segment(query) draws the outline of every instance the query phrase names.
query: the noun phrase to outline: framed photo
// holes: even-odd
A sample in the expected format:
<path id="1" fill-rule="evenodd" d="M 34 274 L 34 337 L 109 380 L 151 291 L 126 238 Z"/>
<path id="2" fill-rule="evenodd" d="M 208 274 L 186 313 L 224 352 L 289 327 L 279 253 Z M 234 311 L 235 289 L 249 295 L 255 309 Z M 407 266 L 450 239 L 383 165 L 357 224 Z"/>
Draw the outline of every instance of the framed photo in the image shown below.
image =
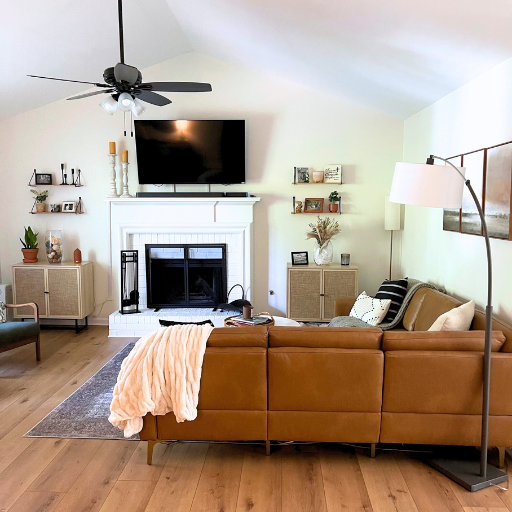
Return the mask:
<path id="1" fill-rule="evenodd" d="M 40 173 L 36 173 L 35 176 L 35 184 L 38 185 L 51 185 L 52 183 L 52 174 Z"/>
<path id="2" fill-rule="evenodd" d="M 306 251 L 302 252 L 291 252 L 291 255 L 292 265 L 307 265 L 309 264 L 308 257 L 308 253 L 309 252 Z"/>
<path id="3" fill-rule="evenodd" d="M 74 201 L 66 201 L 62 203 L 62 212 L 65 213 L 75 213 L 76 211 L 76 202 Z"/>
<path id="4" fill-rule="evenodd" d="M 296 183 L 308 183 L 310 182 L 309 169 L 308 167 L 296 167 L 294 168 L 295 172 L 295 177 Z"/>
<path id="5" fill-rule="evenodd" d="M 324 198 L 306 198 L 305 201 L 304 212 L 307 213 L 319 213 L 323 212 L 323 210 Z"/>
<path id="6" fill-rule="evenodd" d="M 339 164 L 332 164 L 324 167 L 324 183 L 341 184 L 342 182 L 342 166 Z"/>

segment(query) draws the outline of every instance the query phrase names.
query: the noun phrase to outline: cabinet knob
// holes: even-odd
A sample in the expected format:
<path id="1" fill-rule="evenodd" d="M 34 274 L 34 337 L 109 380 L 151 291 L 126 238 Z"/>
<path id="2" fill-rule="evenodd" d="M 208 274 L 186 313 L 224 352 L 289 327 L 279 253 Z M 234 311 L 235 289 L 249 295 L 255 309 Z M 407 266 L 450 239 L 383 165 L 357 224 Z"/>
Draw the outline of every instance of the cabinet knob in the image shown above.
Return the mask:
<path id="1" fill-rule="evenodd" d="M 49 292 L 47 291 L 43 292 L 46 294 L 49 294 Z"/>
<path id="2" fill-rule="evenodd" d="M 325 296 L 325 294 L 320 294 L 321 297 Z"/>

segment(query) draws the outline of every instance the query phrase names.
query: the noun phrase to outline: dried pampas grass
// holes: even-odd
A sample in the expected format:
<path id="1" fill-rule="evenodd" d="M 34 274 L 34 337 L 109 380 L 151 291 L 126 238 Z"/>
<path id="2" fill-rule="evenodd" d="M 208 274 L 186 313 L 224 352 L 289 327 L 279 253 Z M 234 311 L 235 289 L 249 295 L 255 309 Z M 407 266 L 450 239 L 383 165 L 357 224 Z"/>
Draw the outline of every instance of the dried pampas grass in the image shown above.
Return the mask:
<path id="1" fill-rule="evenodd" d="M 308 239 L 315 239 L 320 247 L 321 248 L 325 247 L 330 240 L 341 232 L 341 229 L 338 222 L 331 219 L 332 218 L 327 217 L 322 220 L 319 216 L 316 224 L 311 223 L 309 224 L 310 230 L 306 234 Z"/>

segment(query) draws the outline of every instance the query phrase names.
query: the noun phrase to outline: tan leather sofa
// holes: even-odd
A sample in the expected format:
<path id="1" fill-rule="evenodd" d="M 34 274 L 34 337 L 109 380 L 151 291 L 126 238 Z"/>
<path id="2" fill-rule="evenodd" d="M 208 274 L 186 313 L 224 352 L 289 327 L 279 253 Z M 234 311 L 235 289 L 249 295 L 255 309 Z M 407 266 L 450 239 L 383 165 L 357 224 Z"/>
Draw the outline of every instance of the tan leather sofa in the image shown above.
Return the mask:
<path id="1" fill-rule="evenodd" d="M 224 328 L 214 330 L 209 339 L 204 359 L 197 420 L 177 424 L 173 413 L 157 417 L 146 415 L 140 437 L 148 442 L 148 464 L 155 443 L 164 440 L 266 440 L 269 454 L 269 441 L 305 441 L 370 443 L 374 452 L 375 443 L 436 444 L 477 446 L 480 441 L 480 420 L 485 316 L 477 312 L 470 332 L 425 332 L 439 315 L 460 304 L 457 300 L 434 290 L 423 288 L 414 295 L 399 329 L 383 332 L 377 328 L 272 327 Z M 496 320 L 493 324 L 493 342 L 489 445 L 501 447 L 512 445 L 512 328 Z M 353 300 L 343 299 L 336 304 L 337 312 L 342 314 L 351 308 Z"/>

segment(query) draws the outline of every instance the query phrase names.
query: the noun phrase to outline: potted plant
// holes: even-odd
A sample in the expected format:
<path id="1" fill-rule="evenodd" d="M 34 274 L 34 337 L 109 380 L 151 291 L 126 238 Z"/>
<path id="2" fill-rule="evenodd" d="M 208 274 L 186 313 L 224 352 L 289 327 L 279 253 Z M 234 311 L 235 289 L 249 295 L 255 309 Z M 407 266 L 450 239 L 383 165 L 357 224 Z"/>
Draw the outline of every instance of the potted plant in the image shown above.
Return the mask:
<path id="1" fill-rule="evenodd" d="M 25 263 L 34 263 L 38 261 L 37 255 L 38 253 L 38 246 L 37 239 L 38 233 L 34 233 L 30 226 L 25 229 L 24 241 L 20 237 L 20 240 L 23 246 L 22 251 L 24 256 L 23 261 Z"/>
<path id="2" fill-rule="evenodd" d="M 338 191 L 334 191 L 330 193 L 329 198 L 329 212 L 333 213 L 338 212 L 338 209 L 340 197 Z"/>
<path id="3" fill-rule="evenodd" d="M 46 203 L 44 203 L 48 196 L 48 190 L 45 190 L 41 192 L 36 191 L 38 190 L 31 189 L 31 192 L 35 194 L 36 205 L 36 209 L 37 213 L 42 213 L 46 211 Z"/>
<path id="4" fill-rule="evenodd" d="M 306 234 L 308 239 L 314 239 L 317 243 L 314 253 L 314 260 L 317 265 L 328 265 L 332 262 L 333 256 L 333 250 L 331 240 L 332 238 L 340 233 L 341 229 L 337 221 L 335 221 L 330 218 L 321 219 L 319 216 L 316 224 L 311 223 L 309 224 L 310 230 Z"/>

